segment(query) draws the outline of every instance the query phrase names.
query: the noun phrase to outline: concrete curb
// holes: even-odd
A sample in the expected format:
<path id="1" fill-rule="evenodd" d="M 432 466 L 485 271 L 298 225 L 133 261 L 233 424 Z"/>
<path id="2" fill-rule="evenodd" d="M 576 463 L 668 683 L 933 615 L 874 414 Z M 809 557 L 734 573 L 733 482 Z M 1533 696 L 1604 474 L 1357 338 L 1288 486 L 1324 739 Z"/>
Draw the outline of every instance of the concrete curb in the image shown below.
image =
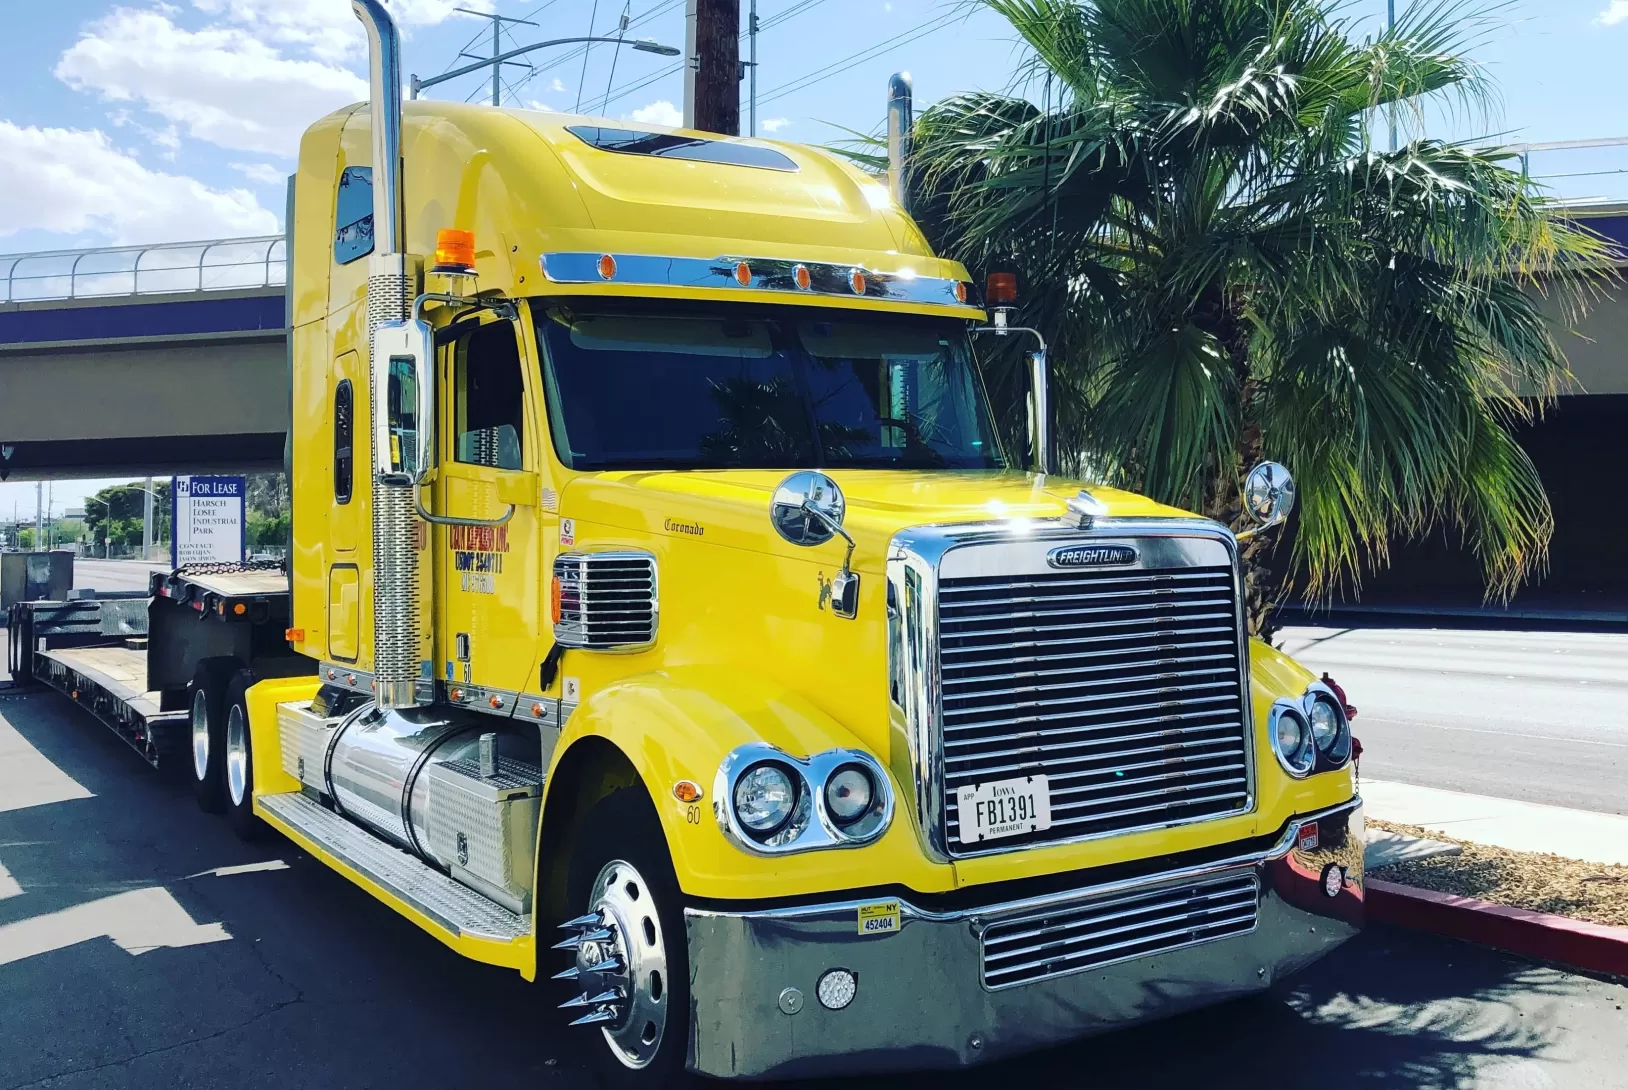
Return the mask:
<path id="1" fill-rule="evenodd" d="M 1460 939 L 1514 953 L 1598 973 L 1628 977 L 1628 928 L 1609 926 L 1371 879 L 1366 888 L 1367 920 Z"/>

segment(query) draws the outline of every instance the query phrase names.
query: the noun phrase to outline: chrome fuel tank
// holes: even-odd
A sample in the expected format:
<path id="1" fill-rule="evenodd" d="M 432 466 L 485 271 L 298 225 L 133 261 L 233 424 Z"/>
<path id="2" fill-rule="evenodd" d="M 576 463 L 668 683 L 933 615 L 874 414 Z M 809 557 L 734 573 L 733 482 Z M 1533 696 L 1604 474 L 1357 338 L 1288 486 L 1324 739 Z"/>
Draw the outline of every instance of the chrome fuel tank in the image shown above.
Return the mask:
<path id="1" fill-rule="evenodd" d="M 331 797 L 337 810 L 517 913 L 529 910 L 542 781 L 541 748 L 538 738 L 487 717 L 444 707 L 422 707 L 383 711 L 370 704 L 350 714 L 333 730 L 318 784 L 307 761 L 301 779 Z"/>

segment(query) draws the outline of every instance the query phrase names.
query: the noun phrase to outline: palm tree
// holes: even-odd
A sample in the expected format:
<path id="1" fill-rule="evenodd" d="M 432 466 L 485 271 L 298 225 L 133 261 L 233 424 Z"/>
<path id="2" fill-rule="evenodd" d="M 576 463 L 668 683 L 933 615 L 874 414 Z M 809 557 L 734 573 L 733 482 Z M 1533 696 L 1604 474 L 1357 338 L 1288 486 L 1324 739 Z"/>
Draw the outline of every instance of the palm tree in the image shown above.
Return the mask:
<path id="1" fill-rule="evenodd" d="M 1510 431 L 1569 383 L 1564 357 L 1538 308 L 1538 292 L 1562 292 L 1574 312 L 1610 248 L 1604 240 L 1565 221 L 1505 153 L 1419 137 L 1393 152 L 1372 146 L 1369 123 L 1395 109 L 1418 118 L 1436 100 L 1483 108 L 1493 92 L 1463 50 L 1481 15 L 1449 0 L 1415 4 L 1392 30 L 1364 40 L 1331 0 L 978 0 L 1007 18 L 1034 55 L 1024 84 L 1043 104 L 1015 94 L 966 93 L 933 105 L 918 118 L 911 168 L 912 206 L 934 246 L 980 270 L 1015 269 L 1025 281 L 1025 322 L 1041 327 L 1052 346 L 1057 447 L 1064 467 L 1242 526 L 1240 474 L 1263 456 L 1286 462 L 1296 474 L 1301 502 L 1287 564 L 1273 563 L 1271 535 L 1250 541 L 1251 628 L 1264 635 L 1291 573 L 1315 596 L 1357 586 L 1364 572 L 1385 565 L 1390 542 L 1445 526 L 1464 536 L 1483 568 L 1489 596 L 1506 596 L 1543 569 L 1553 521 L 1544 488 Z M 987 360 L 989 384 L 1011 438 L 1021 434 L 1023 373 L 1014 355 Z"/>

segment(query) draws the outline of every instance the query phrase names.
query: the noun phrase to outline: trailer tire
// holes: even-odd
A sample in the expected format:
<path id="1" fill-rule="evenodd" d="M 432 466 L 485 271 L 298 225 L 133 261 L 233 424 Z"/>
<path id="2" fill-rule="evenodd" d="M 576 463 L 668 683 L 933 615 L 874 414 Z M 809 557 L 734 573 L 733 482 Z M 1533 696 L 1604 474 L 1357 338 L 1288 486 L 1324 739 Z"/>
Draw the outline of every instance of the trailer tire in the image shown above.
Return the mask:
<path id="1" fill-rule="evenodd" d="M 235 663 L 232 659 L 205 659 L 198 664 L 188 689 L 190 769 L 195 798 L 200 808 L 207 813 L 219 813 L 225 810 L 225 709 L 226 691 L 232 677 Z"/>
<path id="2" fill-rule="evenodd" d="M 691 1003 L 683 900 L 659 820 L 645 791 L 636 787 L 617 790 L 594 806 L 581 825 L 572 850 L 567 886 L 568 920 L 603 910 L 603 918 L 620 920 L 610 943 L 601 943 L 595 953 L 620 956 L 623 993 L 631 997 L 617 1023 L 575 1027 L 567 1032 L 593 1035 L 590 1054 L 604 1090 L 679 1090 L 696 1084 L 685 1068 Z M 563 997 L 569 1005 L 609 982 L 588 976 L 567 981 Z M 580 948 L 566 953 L 566 968 L 581 968 L 593 959 Z M 567 1021 L 591 1014 L 595 1008 L 567 1005 Z"/>
<path id="3" fill-rule="evenodd" d="M 20 686 L 28 684 L 34 680 L 34 655 L 32 629 L 32 614 L 24 604 L 14 604 L 8 612 L 7 637 L 8 659 L 8 670 L 14 683 Z"/>
<path id="4" fill-rule="evenodd" d="M 228 822 L 239 838 L 248 841 L 261 840 L 266 828 L 253 811 L 254 774 L 251 724 L 247 702 L 247 692 L 254 679 L 248 670 L 240 670 L 231 675 L 226 691 L 225 708 L 225 744 L 224 761 L 225 803 Z"/>

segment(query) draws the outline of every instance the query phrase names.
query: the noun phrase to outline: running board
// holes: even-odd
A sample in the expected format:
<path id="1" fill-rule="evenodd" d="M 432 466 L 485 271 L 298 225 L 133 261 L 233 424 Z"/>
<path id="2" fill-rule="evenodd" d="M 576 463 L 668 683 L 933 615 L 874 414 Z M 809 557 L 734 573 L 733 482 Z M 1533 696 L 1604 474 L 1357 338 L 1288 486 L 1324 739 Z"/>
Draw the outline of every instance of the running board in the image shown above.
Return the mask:
<path id="1" fill-rule="evenodd" d="M 320 855 L 365 879 L 396 900 L 458 938 L 509 944 L 531 936 L 531 918 L 512 912 L 327 809 L 301 792 L 261 795 L 255 800 L 270 822 L 315 848 Z"/>

